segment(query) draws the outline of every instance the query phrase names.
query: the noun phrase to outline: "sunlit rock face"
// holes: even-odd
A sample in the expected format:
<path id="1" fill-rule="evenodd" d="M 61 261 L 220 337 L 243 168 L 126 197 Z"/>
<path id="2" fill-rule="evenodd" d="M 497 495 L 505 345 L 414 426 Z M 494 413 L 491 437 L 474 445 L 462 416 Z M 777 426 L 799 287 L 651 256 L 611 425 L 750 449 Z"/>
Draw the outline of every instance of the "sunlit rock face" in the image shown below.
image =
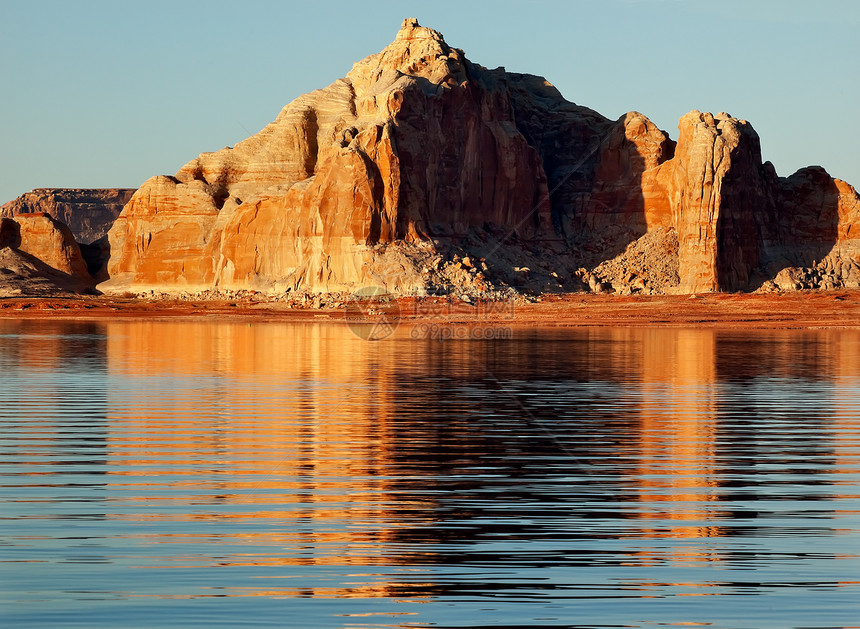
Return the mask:
<path id="1" fill-rule="evenodd" d="M 516 127 L 504 72 L 488 71 L 467 61 L 462 52 L 447 45 L 439 33 L 406 19 L 394 42 L 381 52 L 357 63 L 345 78 L 293 101 L 264 130 L 231 148 L 199 156 L 172 177 L 156 177 L 146 182 L 131 200 L 110 233 L 111 255 L 107 288 L 145 287 L 308 288 L 331 291 L 379 281 L 404 291 L 421 282 L 414 269 L 387 269 L 378 252 L 386 243 L 425 241 L 437 236 L 457 237 L 486 224 L 518 227 L 524 234 L 533 233 L 549 220 L 546 183 L 539 156 Z"/>
<path id="2" fill-rule="evenodd" d="M 69 228 L 46 213 L 17 214 L 14 218 L 0 217 L 0 297 L 23 295 L 49 295 L 66 292 L 80 292 L 90 290 L 94 282 L 88 271 L 80 250 Z"/>
<path id="3" fill-rule="evenodd" d="M 679 242 L 679 292 L 730 291 L 753 289 L 791 265 L 814 266 L 823 259 L 828 259 L 829 268 L 838 270 L 838 277 L 831 277 L 827 288 L 854 285 L 859 278 L 852 269 L 856 268 L 860 225 L 860 199 L 852 187 L 831 177 L 820 167 L 805 168 L 788 178 L 778 178 L 770 163 L 762 163 L 759 137 L 748 122 L 723 113 L 715 115 L 694 111 L 680 118 L 679 137 L 674 157 L 646 176 L 648 180 L 655 179 L 667 200 Z M 824 288 L 811 284 L 792 288 Z"/>
<path id="4" fill-rule="evenodd" d="M 649 180 L 654 180 L 668 202 L 662 221 L 673 226 L 678 235 L 679 291 L 691 293 L 739 288 L 748 284 L 750 271 L 757 266 L 759 245 L 753 210 L 767 202 L 768 194 L 762 175 L 759 139 L 749 123 L 723 113 L 716 115 L 694 111 L 681 118 L 679 125 L 679 137 L 673 158 L 660 166 Z"/>
<path id="5" fill-rule="evenodd" d="M 194 291 L 226 289 L 341 291 L 372 284 L 397 292 L 428 290 L 434 282 L 513 283 L 519 270 L 530 266 L 521 286 L 535 290 L 592 290 L 644 293 L 796 288 L 804 283 L 786 277 L 823 264 L 816 287 L 848 286 L 857 274 L 858 197 L 853 188 L 814 168 L 780 180 L 769 163 L 762 163 L 758 136 L 749 123 L 731 116 L 694 111 L 681 118 L 677 144 L 638 111 L 613 120 L 567 100 L 543 78 L 480 67 L 446 43 L 442 35 L 407 18 L 393 42 L 381 52 L 356 63 L 346 77 L 291 102 L 264 130 L 232 147 L 200 155 L 171 176 L 152 177 L 134 194 L 109 232 L 108 280 L 98 286 L 104 291 Z M 485 266 L 482 275 L 437 273 L 454 245 Z"/>
<path id="6" fill-rule="evenodd" d="M 69 228 L 46 213 L 36 213 L 32 214 L 21 214 L 12 219 L 18 228 L 11 228 L 12 234 L 7 233 L 6 238 L 7 245 L 41 261 L 51 268 L 75 279 L 85 281 L 90 279 L 78 246 Z"/>

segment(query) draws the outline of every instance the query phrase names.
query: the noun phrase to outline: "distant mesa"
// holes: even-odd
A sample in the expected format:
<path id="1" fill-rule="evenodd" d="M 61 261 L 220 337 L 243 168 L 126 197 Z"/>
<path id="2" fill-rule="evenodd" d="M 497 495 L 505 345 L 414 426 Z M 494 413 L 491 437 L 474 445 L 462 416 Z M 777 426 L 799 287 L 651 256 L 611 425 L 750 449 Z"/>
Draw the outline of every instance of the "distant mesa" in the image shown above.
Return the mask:
<path id="1" fill-rule="evenodd" d="M 105 271 L 108 254 L 107 232 L 135 191 L 134 189 L 93 189 L 37 188 L 0 207 L 0 295 L 43 295 L 68 292 L 91 292 L 98 279 L 107 279 Z"/>
<path id="2" fill-rule="evenodd" d="M 230 148 L 200 155 L 171 176 L 154 176 L 129 198 L 118 217 L 109 216 L 127 190 L 103 195 L 104 228 L 112 222 L 102 254 L 108 260 L 99 289 L 108 292 L 186 292 L 253 289 L 270 293 L 351 291 L 372 284 L 400 294 L 453 290 L 490 295 L 503 291 L 578 291 L 641 294 L 860 287 L 860 198 L 854 188 L 814 166 L 780 179 L 770 163 L 762 163 L 759 137 L 749 123 L 725 113 L 691 112 L 680 119 L 677 142 L 637 111 L 613 120 L 566 100 L 545 78 L 481 67 L 444 41 L 443 35 L 408 18 L 389 47 L 355 64 L 344 79 L 293 100 L 265 129 Z M 74 210 L 63 221 L 75 222 Z"/>
<path id="3" fill-rule="evenodd" d="M 89 244 L 107 235 L 108 230 L 136 190 L 119 188 L 101 189 L 37 188 L 0 207 L 0 217 L 11 218 L 19 214 L 43 212 L 64 223 L 70 228 L 76 240 L 81 243 Z"/>

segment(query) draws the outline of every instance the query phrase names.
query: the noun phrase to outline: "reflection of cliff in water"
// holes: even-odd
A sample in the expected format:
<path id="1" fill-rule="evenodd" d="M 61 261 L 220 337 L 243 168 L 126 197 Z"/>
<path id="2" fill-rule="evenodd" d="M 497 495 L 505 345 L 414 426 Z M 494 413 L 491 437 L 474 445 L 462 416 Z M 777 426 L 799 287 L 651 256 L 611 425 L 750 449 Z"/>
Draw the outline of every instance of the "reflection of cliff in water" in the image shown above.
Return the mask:
<path id="1" fill-rule="evenodd" d="M 104 325 L 98 323 L 0 320 L 0 415 L 3 426 L 2 444 L 5 465 L 22 464 L 31 471 L 22 482 L 33 487 L 34 497 L 50 505 L 54 500 L 60 502 L 68 492 L 87 488 L 87 502 L 103 502 L 104 496 L 94 498 L 88 490 L 105 487 L 107 455 L 107 395 L 106 342 Z M 105 517 L 103 505 L 94 512 L 88 507 L 81 509 L 81 517 L 99 519 Z"/>
<path id="2" fill-rule="evenodd" d="M 345 326 L 241 323 L 205 324 L 123 322 L 112 325 L 108 353 L 112 367 L 136 381 L 136 403 L 122 404 L 128 393 L 118 392 L 111 419 L 111 449 L 138 477 L 136 491 L 155 507 L 156 518 L 182 531 L 182 542 L 206 547 L 212 536 L 219 536 L 218 557 L 207 560 L 214 566 L 289 567 L 282 574 L 293 574 L 303 566 L 372 566 L 399 563 L 387 550 L 400 510 L 409 506 L 388 501 L 390 448 L 396 444 L 389 427 L 393 408 L 385 382 L 394 366 L 385 363 L 385 344 L 357 340 Z M 268 582 L 242 595 L 327 596 L 386 596 L 391 589 L 370 579 L 350 586 L 301 580 L 286 584 Z"/>
<path id="3" fill-rule="evenodd" d="M 546 540 L 545 555 L 521 557 L 528 564 L 575 565 L 594 563 L 594 544 L 582 546 L 581 541 L 623 537 L 657 539 L 665 537 L 700 539 L 772 534 L 772 523 L 758 523 L 758 513 L 748 507 L 751 496 L 779 501 L 797 498 L 787 489 L 797 479 L 773 480 L 772 465 L 797 460 L 796 473 L 821 477 L 820 481 L 804 477 L 806 501 L 831 499 L 808 486 L 829 484 L 834 459 L 832 435 L 839 425 L 831 391 L 834 377 L 852 374 L 859 355 L 856 335 L 840 336 L 839 341 L 816 334 L 779 333 L 751 337 L 742 333 L 686 330 L 610 330 L 522 338 L 505 345 L 434 346 L 420 379 L 398 373 L 403 404 L 426 408 L 416 441 L 404 439 L 395 450 L 405 495 L 436 495 L 439 501 L 434 525 L 401 530 L 401 540 L 439 542 L 452 549 L 434 558 L 441 562 L 516 562 L 509 552 L 494 557 L 473 540 Z M 675 547 L 663 559 L 675 561 L 707 561 L 736 558 L 716 541 Z M 808 409 L 785 403 L 794 396 L 808 400 L 811 393 L 818 404 Z M 401 414 L 398 435 L 417 434 Z M 642 558 L 604 557 L 603 562 L 646 561 Z"/>
<path id="4" fill-rule="evenodd" d="M 770 405 L 765 394 L 802 395 L 797 383 L 816 388 L 816 400 L 829 400 L 832 379 L 858 372 L 858 336 L 785 333 L 748 335 L 716 331 L 628 329 L 551 332 L 517 331 L 512 342 L 415 342 L 403 336 L 380 343 L 361 342 L 340 325 L 208 324 L 120 322 L 109 324 L 108 370 L 134 378 L 134 393 L 120 392 L 110 402 L 109 453 L 131 467 L 168 466 L 171 473 L 143 479 L 136 490 L 156 503 L 166 488 L 176 492 L 175 499 L 196 505 L 179 517 L 195 524 L 191 539 L 214 527 L 232 543 L 266 549 L 265 553 L 225 553 L 218 565 L 344 565 L 367 566 L 432 564 L 554 566 L 633 565 L 666 561 L 726 561 L 732 557 L 716 540 L 727 537 L 763 534 L 747 505 L 755 493 L 780 498 L 783 487 L 756 485 L 757 465 L 773 456 L 835 462 L 830 435 L 839 430 L 839 401 L 789 412 L 781 399 Z M 607 543 L 623 537 L 632 540 L 682 538 L 700 541 L 686 546 L 621 554 Z M 399 586 L 390 583 L 327 594 L 395 595 Z M 415 595 L 450 586 L 430 582 Z M 760 483 L 775 483 L 762 466 Z M 833 470 L 819 465 L 822 482 Z"/>

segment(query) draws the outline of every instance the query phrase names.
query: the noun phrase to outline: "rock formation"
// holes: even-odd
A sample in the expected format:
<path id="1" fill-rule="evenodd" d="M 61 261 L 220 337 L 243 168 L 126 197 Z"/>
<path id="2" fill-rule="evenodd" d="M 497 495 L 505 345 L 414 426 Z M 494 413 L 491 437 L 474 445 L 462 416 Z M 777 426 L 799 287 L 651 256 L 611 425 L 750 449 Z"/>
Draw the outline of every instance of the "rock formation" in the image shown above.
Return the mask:
<path id="1" fill-rule="evenodd" d="M 678 238 L 679 291 L 691 293 L 724 289 L 735 290 L 748 284 L 750 271 L 758 264 L 757 230 L 751 210 L 763 203 L 767 195 L 762 185 L 760 147 L 757 134 L 747 122 L 723 113 L 716 115 L 694 111 L 681 118 L 679 125 L 679 137 L 674 157 L 658 167 L 648 178 L 657 182 L 657 197 L 663 196 L 668 202 L 669 211 L 660 222 L 674 227 Z"/>
<path id="2" fill-rule="evenodd" d="M 819 287 L 854 285 L 860 252 L 860 200 L 852 187 L 813 167 L 781 180 L 769 163 L 762 163 L 759 138 L 749 123 L 727 115 L 692 112 L 681 119 L 677 144 L 640 113 L 632 112 L 615 121 L 568 101 L 543 78 L 478 67 L 436 32 L 408 18 L 389 47 L 355 64 L 344 79 L 292 101 L 264 130 L 232 147 L 200 155 L 171 176 L 152 177 L 136 192 L 110 230 L 109 280 L 99 286 L 107 291 L 191 291 L 230 289 L 339 291 L 373 283 L 397 292 L 429 290 L 452 282 L 478 291 L 505 284 L 536 290 L 591 290 L 625 292 L 688 292 L 805 286 L 793 276 L 817 270 Z"/>
<path id="3" fill-rule="evenodd" d="M 7 230 L 7 245 L 40 260 L 50 267 L 75 279 L 86 280 L 89 276 L 78 246 L 69 228 L 46 213 L 20 214 L 11 220 L 17 227 L 17 231 L 13 227 Z"/>
<path id="4" fill-rule="evenodd" d="M 91 288 L 93 282 L 79 248 L 69 228 L 46 213 L 19 214 L 14 218 L 0 218 L 0 295 L 17 294 L 42 294 L 57 291 L 82 291 Z"/>
<path id="5" fill-rule="evenodd" d="M 105 236 L 124 206 L 129 201 L 135 190 L 131 189 L 84 189 L 38 188 L 0 206 L 0 217 L 11 218 L 18 215 L 43 212 L 68 225 L 77 241 L 84 244 L 89 244 Z"/>
<path id="6" fill-rule="evenodd" d="M 386 259 L 386 244 L 426 242 L 435 237 L 463 237 L 470 229 L 493 223 L 533 232 L 541 222 L 547 191 L 540 158 L 517 129 L 503 72 L 490 72 L 468 62 L 461 51 L 448 47 L 440 34 L 407 19 L 393 44 L 356 65 L 346 78 L 294 101 L 263 131 L 231 148 L 202 155 L 182 168 L 174 177 L 156 177 L 146 182 L 130 202 L 110 233 L 111 253 L 108 288 L 141 288 L 171 286 L 193 289 L 213 287 L 287 289 L 301 286 L 321 290 L 351 288 L 366 283 L 381 283 L 400 291 L 424 285 L 416 270 Z"/>

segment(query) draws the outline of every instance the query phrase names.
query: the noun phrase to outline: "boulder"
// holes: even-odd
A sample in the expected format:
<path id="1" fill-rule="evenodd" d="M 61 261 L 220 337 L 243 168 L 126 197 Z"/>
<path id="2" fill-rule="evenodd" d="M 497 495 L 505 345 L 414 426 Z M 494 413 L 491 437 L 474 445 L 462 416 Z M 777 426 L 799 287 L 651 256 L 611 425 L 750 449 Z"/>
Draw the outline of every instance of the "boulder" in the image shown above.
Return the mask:
<path id="1" fill-rule="evenodd" d="M 77 243 L 69 228 L 46 213 L 18 214 L 13 220 L 17 227 L 16 233 L 10 246 L 41 261 L 48 267 L 79 281 L 86 282 L 91 279 Z"/>

